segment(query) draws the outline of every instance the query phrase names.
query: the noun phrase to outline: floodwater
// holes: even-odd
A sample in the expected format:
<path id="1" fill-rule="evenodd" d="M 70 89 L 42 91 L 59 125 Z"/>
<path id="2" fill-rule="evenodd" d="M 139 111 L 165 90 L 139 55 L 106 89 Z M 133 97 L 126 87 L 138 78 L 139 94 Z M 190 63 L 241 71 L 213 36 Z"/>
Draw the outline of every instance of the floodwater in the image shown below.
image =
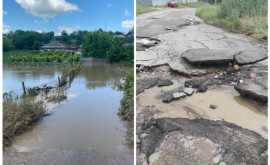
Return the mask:
<path id="1" fill-rule="evenodd" d="M 138 95 L 139 110 L 136 112 L 139 113 L 145 106 L 153 106 L 157 109 L 161 111 L 161 113 L 155 114 L 155 118 L 169 117 L 174 118 L 180 117 L 181 118 L 188 118 L 192 119 L 199 118 L 203 118 L 213 120 L 224 120 L 228 122 L 233 123 L 239 126 L 256 132 L 265 138 L 267 138 L 268 133 L 267 132 L 268 127 L 267 112 L 267 108 L 266 106 L 246 98 L 241 97 L 238 92 L 233 89 L 233 87 L 225 87 L 211 87 L 207 92 L 203 93 L 195 93 L 191 96 L 186 97 L 178 100 L 175 100 L 169 103 L 163 103 L 159 97 L 161 89 L 170 88 L 172 87 L 165 87 L 161 88 L 155 87 L 148 89 L 144 92 Z M 211 103 L 218 106 L 215 110 L 210 108 Z"/>
<path id="2" fill-rule="evenodd" d="M 13 91 L 17 94 L 22 94 L 23 92 L 22 87 L 22 83 L 23 81 L 27 89 L 29 87 L 39 86 L 46 83 L 52 84 L 57 83 L 57 77 L 62 75 L 68 72 L 68 69 L 64 67 L 56 66 L 15 66 L 17 67 L 11 66 L 4 66 L 3 69 L 3 81 L 4 79 L 3 86 L 3 92 L 8 92 Z"/>
<path id="3" fill-rule="evenodd" d="M 123 73 L 115 67 L 109 66 L 104 63 L 90 63 L 83 64 L 80 73 L 74 80 L 71 85 L 67 90 L 68 96 L 68 101 L 63 103 L 49 111 L 51 115 L 42 119 L 35 125 L 33 129 L 15 138 L 15 142 L 8 150 L 4 152 L 4 163 L 9 164 L 18 164 L 22 163 L 29 164 L 62 164 L 66 165 L 81 164 L 96 164 L 100 165 L 107 164 L 120 164 L 126 165 L 133 164 L 133 148 L 125 138 L 126 132 L 126 123 L 119 118 L 117 114 L 123 94 L 117 90 L 117 84 L 121 82 L 123 77 Z"/>

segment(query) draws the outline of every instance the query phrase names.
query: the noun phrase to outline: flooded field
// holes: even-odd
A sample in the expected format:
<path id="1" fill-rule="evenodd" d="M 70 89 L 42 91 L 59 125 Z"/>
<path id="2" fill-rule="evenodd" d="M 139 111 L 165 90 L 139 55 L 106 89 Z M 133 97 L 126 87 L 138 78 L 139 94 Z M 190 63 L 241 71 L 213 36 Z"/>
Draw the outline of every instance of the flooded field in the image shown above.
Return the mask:
<path id="1" fill-rule="evenodd" d="M 140 107 L 137 111 L 139 114 L 143 107 L 148 106 L 155 106 L 155 109 L 161 110 L 161 113 L 158 113 L 153 117 L 158 118 L 168 117 L 175 118 L 191 118 L 189 119 L 201 118 L 213 120 L 224 120 L 228 122 L 233 123 L 244 128 L 257 132 L 265 138 L 267 138 L 267 131 L 268 127 L 267 120 L 267 107 L 263 105 L 246 98 L 241 97 L 238 92 L 233 89 L 233 87 L 214 87 L 210 88 L 206 93 L 195 93 L 191 96 L 188 96 L 184 98 L 179 100 L 175 100 L 169 103 L 163 103 L 158 97 L 160 94 L 161 89 L 170 88 L 173 87 L 164 87 L 162 88 L 154 87 L 138 95 L 139 100 L 138 101 Z M 215 109 L 211 109 L 210 106 L 212 103 L 218 107 Z"/>
<path id="2" fill-rule="evenodd" d="M 15 66 L 17 67 L 11 66 L 6 66 L 4 67 L 3 68 L 3 76 L 4 80 L 3 85 L 3 92 L 8 92 L 13 91 L 19 94 L 22 94 L 23 90 L 22 89 L 22 82 L 24 82 L 27 88 L 49 83 L 51 84 L 53 83 L 57 83 L 57 77 L 62 75 L 69 71 L 67 67 L 53 66 Z"/>
<path id="3" fill-rule="evenodd" d="M 120 101 L 123 95 L 117 88 L 117 84 L 122 81 L 123 73 L 114 67 L 101 63 L 91 63 L 87 64 L 83 64 L 80 72 L 66 92 L 68 96 L 67 102 L 63 103 L 49 111 L 51 115 L 42 119 L 35 125 L 33 129 L 17 137 L 13 145 L 4 152 L 4 163 L 8 164 L 101 164 L 133 164 L 133 147 L 125 140 L 126 130 L 126 123 L 117 116 L 118 109 L 120 106 Z M 57 68 L 51 73 L 45 73 L 41 71 L 37 75 L 36 71 L 28 70 L 30 76 L 35 73 L 37 78 L 43 79 L 43 81 L 52 81 L 64 70 Z M 11 76 L 13 80 L 21 75 L 21 71 L 4 69 L 4 74 L 11 72 L 17 74 Z M 26 81 L 29 85 L 32 80 L 25 80 L 19 79 L 18 81 Z M 4 80 L 4 87 L 9 87 Z"/>

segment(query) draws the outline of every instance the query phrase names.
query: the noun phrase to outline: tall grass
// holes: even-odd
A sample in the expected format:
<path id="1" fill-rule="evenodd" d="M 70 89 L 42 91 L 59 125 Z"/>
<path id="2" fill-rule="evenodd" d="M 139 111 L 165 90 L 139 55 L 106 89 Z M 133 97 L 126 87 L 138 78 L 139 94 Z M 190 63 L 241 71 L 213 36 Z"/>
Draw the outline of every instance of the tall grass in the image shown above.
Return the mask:
<path id="1" fill-rule="evenodd" d="M 33 100 L 30 98 L 24 98 L 26 99 L 16 100 L 18 101 L 12 100 L 7 100 L 3 102 L 3 147 L 5 147 L 9 146 L 12 142 L 15 135 L 19 134 L 30 128 L 33 123 L 44 116 L 45 116 L 45 109 L 43 105 L 43 102 L 37 102 Z"/>
<path id="2" fill-rule="evenodd" d="M 196 15 L 202 18 L 206 23 L 222 27 L 234 32 L 244 33 L 266 43 L 268 40 L 268 27 L 267 16 L 268 13 L 267 8 L 267 0 L 223 0 L 220 5 L 215 5 L 205 4 L 198 8 Z"/>
<path id="3" fill-rule="evenodd" d="M 119 115 L 120 115 L 125 119 L 129 120 L 133 120 L 134 116 L 134 71 L 132 68 L 128 74 L 127 73 L 124 79 L 124 84 L 122 88 L 124 92 L 124 96 L 120 103 L 121 105 L 121 107 L 119 109 Z"/>

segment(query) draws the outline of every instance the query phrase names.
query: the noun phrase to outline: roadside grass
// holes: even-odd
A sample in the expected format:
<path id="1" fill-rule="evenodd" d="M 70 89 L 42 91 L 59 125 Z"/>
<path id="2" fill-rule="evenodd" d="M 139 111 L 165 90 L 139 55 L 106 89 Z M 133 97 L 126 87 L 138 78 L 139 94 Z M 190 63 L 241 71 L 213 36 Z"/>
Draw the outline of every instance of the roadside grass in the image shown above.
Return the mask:
<path id="1" fill-rule="evenodd" d="M 184 4 L 179 4 L 178 8 L 187 8 L 185 7 L 194 8 L 198 8 L 196 15 L 202 19 L 208 24 L 224 28 L 232 32 L 245 34 L 265 43 L 269 42 L 268 41 L 268 10 L 267 12 L 268 7 L 267 0 L 223 0 L 221 4 L 216 5 L 212 5 L 207 3 L 201 2 Z M 158 7 L 136 5 L 136 11 L 137 15 L 153 11 L 161 10 L 165 10 L 172 9 L 166 6 Z"/>
<path id="2" fill-rule="evenodd" d="M 136 15 L 140 15 L 141 14 L 150 12 L 155 11 L 164 10 L 175 9 L 167 6 L 152 6 L 138 5 L 137 3 L 136 8 Z M 197 3 L 192 3 L 184 4 L 186 3 L 180 4 L 179 4 L 178 8 L 186 8 L 188 7 L 193 8 L 197 8 L 206 4 L 207 3 L 199 2 L 195 2 Z"/>
<path id="3" fill-rule="evenodd" d="M 220 5 L 215 5 L 205 4 L 199 7 L 196 13 L 197 16 L 203 19 L 206 23 L 224 28 L 232 32 L 239 33 L 243 33 L 251 36 L 256 39 L 265 43 L 269 42 L 268 41 L 268 28 L 267 6 L 267 0 L 259 0 L 256 5 L 252 3 L 256 1 L 246 0 L 247 1 L 239 0 L 223 0 Z"/>
<path id="4" fill-rule="evenodd" d="M 15 136 L 29 129 L 30 129 L 34 122 L 43 117 L 46 115 L 45 108 L 43 104 L 43 102 L 39 101 L 38 102 L 33 100 L 33 98 L 23 98 L 25 99 L 17 100 L 7 100 L 3 102 L 3 148 L 7 147 L 11 145 Z"/>
<path id="5" fill-rule="evenodd" d="M 162 6 L 156 7 L 152 6 L 138 5 L 137 3 L 136 8 L 136 15 L 138 15 L 154 11 L 164 10 L 169 9 L 167 6 Z"/>
<path id="6" fill-rule="evenodd" d="M 179 4 L 178 8 L 183 8 L 187 7 L 192 8 L 198 8 L 202 6 L 207 5 L 207 3 L 201 2 L 197 2 L 193 3 L 183 3 Z"/>

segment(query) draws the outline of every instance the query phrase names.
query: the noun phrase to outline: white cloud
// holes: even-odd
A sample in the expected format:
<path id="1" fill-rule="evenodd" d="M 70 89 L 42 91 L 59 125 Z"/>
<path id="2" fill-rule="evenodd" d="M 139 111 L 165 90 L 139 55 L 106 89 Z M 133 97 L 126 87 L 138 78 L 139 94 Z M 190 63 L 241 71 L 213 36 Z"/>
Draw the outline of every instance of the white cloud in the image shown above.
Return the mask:
<path id="1" fill-rule="evenodd" d="M 134 21 L 132 20 L 125 20 L 127 21 L 123 21 L 121 25 L 123 28 L 128 28 L 129 29 L 133 28 L 134 24 Z"/>
<path id="2" fill-rule="evenodd" d="M 41 30 L 35 30 L 39 33 L 43 33 L 43 31 Z"/>
<path id="3" fill-rule="evenodd" d="M 72 4 L 65 1 L 67 0 L 15 0 L 19 5 L 29 13 L 35 16 L 47 18 L 52 18 L 58 15 L 64 14 L 73 11 L 77 11 L 80 9 L 74 4 Z"/>
<path id="4" fill-rule="evenodd" d="M 66 31 L 69 35 L 70 34 L 75 31 L 75 29 L 70 27 L 60 26 L 59 28 L 58 26 L 59 32 L 59 33 L 55 35 L 60 36 L 62 31 Z"/>
<path id="5" fill-rule="evenodd" d="M 124 15 L 127 16 L 131 15 L 130 14 L 126 8 Z"/>
<path id="6" fill-rule="evenodd" d="M 112 6 L 111 2 L 110 5 L 109 3 L 107 7 L 110 8 Z"/>
<path id="7" fill-rule="evenodd" d="M 39 20 L 34 20 L 34 23 L 39 24 L 47 23 L 48 21 L 48 19 L 47 18 L 43 18 L 43 20 L 37 21 Z"/>
<path id="8" fill-rule="evenodd" d="M 7 15 L 8 14 L 7 11 L 3 11 L 3 14 Z"/>
<path id="9" fill-rule="evenodd" d="M 10 26 L 3 24 L 3 34 L 6 34 L 10 32 L 11 30 L 10 31 Z"/>

